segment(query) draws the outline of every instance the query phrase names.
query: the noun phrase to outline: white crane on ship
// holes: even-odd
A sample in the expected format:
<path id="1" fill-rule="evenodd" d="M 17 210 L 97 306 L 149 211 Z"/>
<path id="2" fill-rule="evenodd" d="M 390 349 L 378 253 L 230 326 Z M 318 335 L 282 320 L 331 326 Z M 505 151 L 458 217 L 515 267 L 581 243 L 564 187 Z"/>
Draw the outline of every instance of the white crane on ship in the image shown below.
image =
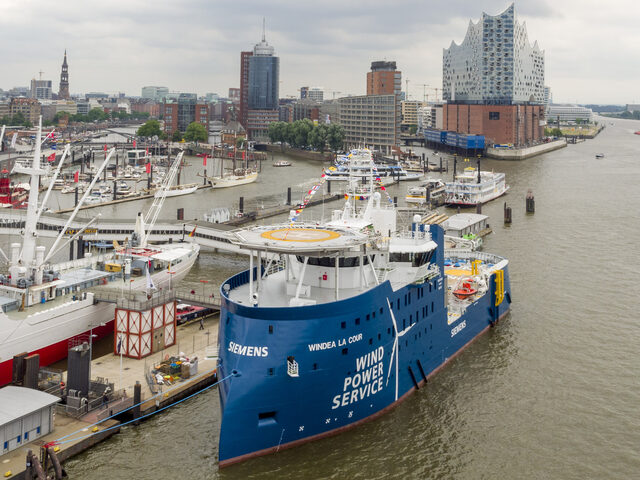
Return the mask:
<path id="1" fill-rule="evenodd" d="M 148 243 L 148 237 L 155 224 L 169 189 L 181 165 L 184 153 L 182 150 L 177 156 L 169 171 L 158 190 L 160 195 L 155 196 L 152 204 L 143 219 L 141 211 L 138 215 L 136 223 L 135 232 L 138 238 L 140 247 L 146 247 Z"/>

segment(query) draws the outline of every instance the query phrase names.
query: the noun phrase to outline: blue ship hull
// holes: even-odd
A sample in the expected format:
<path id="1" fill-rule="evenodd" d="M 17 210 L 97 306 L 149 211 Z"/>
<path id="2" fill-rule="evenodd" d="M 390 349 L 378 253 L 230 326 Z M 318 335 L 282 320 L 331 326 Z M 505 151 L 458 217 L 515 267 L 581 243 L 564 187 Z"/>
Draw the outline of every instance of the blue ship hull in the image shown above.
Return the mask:
<path id="1" fill-rule="evenodd" d="M 450 323 L 445 301 L 444 273 L 419 285 L 412 284 L 395 291 L 385 282 L 357 296 L 340 301 L 310 306 L 274 308 L 251 307 L 230 301 L 223 291 L 219 331 L 220 349 L 219 379 L 231 376 L 219 385 L 222 414 L 219 454 L 220 467 L 331 435 L 374 418 L 395 405 L 424 384 L 427 379 L 477 337 L 508 312 L 511 302 L 508 268 L 504 267 L 504 300 L 496 307 L 496 276 L 491 276 L 489 292 L 470 305 L 458 319 Z M 226 281 L 232 289 L 249 281 L 249 272 L 245 271 Z M 299 377 L 293 377 L 287 374 L 287 360 L 293 356 L 299 367 Z M 432 226 L 432 233 L 438 244 L 443 246 L 442 229 Z M 440 247 L 434 259 L 444 272 L 444 254 Z M 393 314 L 398 333 L 394 330 Z"/>

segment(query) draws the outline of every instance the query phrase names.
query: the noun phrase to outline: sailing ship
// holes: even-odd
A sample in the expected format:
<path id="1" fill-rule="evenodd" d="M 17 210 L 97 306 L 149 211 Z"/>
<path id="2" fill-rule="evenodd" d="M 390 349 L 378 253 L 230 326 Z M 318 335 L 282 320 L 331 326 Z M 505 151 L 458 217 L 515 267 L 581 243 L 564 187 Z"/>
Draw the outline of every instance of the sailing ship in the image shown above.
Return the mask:
<path id="1" fill-rule="evenodd" d="M 38 243 L 37 224 L 45 208 L 55 181 L 69 152 L 68 145 L 61 157 L 51 183 L 40 203 L 38 191 L 39 177 L 46 173 L 40 164 L 41 147 L 44 142 L 40 120 L 33 157 L 29 164 L 16 163 L 13 172 L 30 176 L 29 200 L 22 232 L 22 242 L 11 243 L 9 257 L 2 252 L 9 264 L 8 273 L 0 275 L 0 386 L 10 382 L 12 377 L 12 358 L 20 353 L 39 354 L 42 367 L 66 357 L 69 344 L 87 338 L 91 333 L 97 340 L 113 331 L 115 304 L 100 301 L 93 289 L 113 288 L 120 290 L 126 282 L 128 291 L 144 290 L 147 286 L 147 273 L 157 288 L 167 288 L 184 278 L 197 258 L 200 247 L 194 243 L 182 243 L 150 245 L 147 238 L 161 210 L 163 198 L 155 199 L 146 216 L 138 215 L 134 234 L 127 245 L 119 246 L 114 252 L 97 255 L 88 254 L 83 258 L 65 262 L 54 262 L 57 253 L 80 236 L 84 230 L 96 221 L 96 216 L 71 236 L 69 227 L 115 150 L 110 151 L 93 180 L 49 249 Z"/>

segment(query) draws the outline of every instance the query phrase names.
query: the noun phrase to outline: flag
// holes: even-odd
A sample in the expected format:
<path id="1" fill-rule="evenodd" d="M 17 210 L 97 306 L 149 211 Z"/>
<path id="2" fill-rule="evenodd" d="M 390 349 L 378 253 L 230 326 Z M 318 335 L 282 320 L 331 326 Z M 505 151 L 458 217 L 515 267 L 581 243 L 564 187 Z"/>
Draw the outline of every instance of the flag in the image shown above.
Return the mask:
<path id="1" fill-rule="evenodd" d="M 74 183 L 78 183 L 79 181 L 79 171 L 76 171 L 74 174 Z"/>
<path id="2" fill-rule="evenodd" d="M 15 148 L 18 135 L 17 133 L 14 133 L 11 141 L 10 148 Z"/>
<path id="3" fill-rule="evenodd" d="M 242 160 L 245 160 L 245 151 L 243 151 L 242 154 Z"/>
<path id="4" fill-rule="evenodd" d="M 133 143 L 133 148 L 136 148 L 136 141 L 134 138 Z"/>
<path id="5" fill-rule="evenodd" d="M 54 143 L 50 145 L 50 149 L 52 150 L 56 150 L 57 149 L 57 145 Z"/>
<path id="6" fill-rule="evenodd" d="M 150 174 L 151 172 L 151 166 L 150 162 L 147 162 L 145 165 L 145 169 L 147 174 Z"/>
<path id="7" fill-rule="evenodd" d="M 145 155 L 148 155 L 149 153 L 149 151 L 148 146 L 145 150 Z"/>
<path id="8" fill-rule="evenodd" d="M 56 157 L 56 155 L 57 154 L 53 153 L 47 157 L 47 159 L 50 163 L 51 162 L 55 161 Z"/>
<path id="9" fill-rule="evenodd" d="M 207 165 L 207 155 L 203 155 L 203 166 L 206 167 Z"/>
<path id="10" fill-rule="evenodd" d="M 103 148 L 103 149 L 106 153 L 107 149 L 107 145 L 105 144 Z"/>
<path id="11" fill-rule="evenodd" d="M 349 197 L 349 196 L 350 195 L 346 194 L 344 196 L 346 201 Z"/>
<path id="12" fill-rule="evenodd" d="M 196 230 L 197 226 L 195 227 L 194 228 L 188 236 L 190 237 L 194 237 Z"/>
<path id="13" fill-rule="evenodd" d="M 51 139 L 55 138 L 55 132 L 53 131 L 48 134 L 47 134 L 46 138 Z"/>

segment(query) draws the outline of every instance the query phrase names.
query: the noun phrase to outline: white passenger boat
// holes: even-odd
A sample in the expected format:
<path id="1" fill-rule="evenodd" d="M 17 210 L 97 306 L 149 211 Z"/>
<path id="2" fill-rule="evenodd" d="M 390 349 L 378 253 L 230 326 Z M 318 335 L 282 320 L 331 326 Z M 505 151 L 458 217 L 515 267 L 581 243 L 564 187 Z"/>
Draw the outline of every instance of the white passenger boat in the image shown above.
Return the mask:
<path id="1" fill-rule="evenodd" d="M 372 152 L 368 149 L 354 149 L 348 154 L 337 159 L 335 165 L 324 169 L 324 173 L 328 180 L 347 180 L 351 177 L 359 177 L 366 178 L 371 175 L 371 170 Z M 381 178 L 392 178 L 402 181 L 415 181 L 422 178 L 422 173 L 416 172 L 408 172 L 398 164 L 374 164 L 374 176 Z"/>
<path id="2" fill-rule="evenodd" d="M 486 171 L 479 171 L 473 167 L 468 167 L 464 169 L 463 173 L 455 175 L 455 181 L 451 182 L 446 182 L 445 193 L 445 204 L 452 206 L 459 206 L 468 207 L 482 204 L 499 197 L 507 192 L 509 187 L 506 183 L 504 173 L 497 173 Z"/>
<path id="3" fill-rule="evenodd" d="M 436 205 L 440 205 L 443 203 L 445 190 L 445 185 L 441 179 L 427 179 L 418 186 L 409 187 L 405 199 L 407 204 L 422 205 L 429 203 Z"/>

